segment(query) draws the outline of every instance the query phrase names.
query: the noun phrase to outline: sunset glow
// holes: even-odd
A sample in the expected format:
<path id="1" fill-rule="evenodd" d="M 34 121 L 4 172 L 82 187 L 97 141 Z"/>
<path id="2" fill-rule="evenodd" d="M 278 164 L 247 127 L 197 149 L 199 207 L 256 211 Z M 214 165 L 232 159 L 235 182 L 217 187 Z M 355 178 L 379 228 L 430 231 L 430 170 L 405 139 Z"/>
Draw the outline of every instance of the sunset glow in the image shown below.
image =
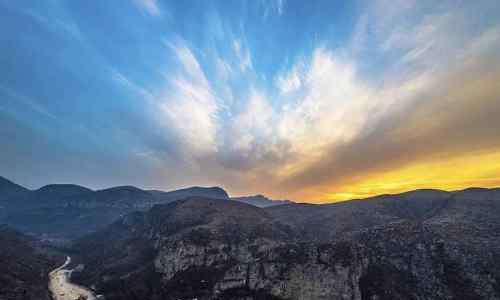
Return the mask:
<path id="1" fill-rule="evenodd" d="M 16 1 L 0 1 L 1 48 L 0 73 L 0 133 L 3 140 L 0 173 L 31 188 L 37 188 L 49 182 L 72 182 L 98 189 L 115 185 L 126 185 L 166 190 L 189 186 L 221 186 L 234 196 L 262 194 L 273 198 L 312 202 L 329 202 L 422 188 L 453 190 L 474 186 L 493 187 L 500 184 L 500 34 L 499 1 L 352 1 L 177 1 L 133 0 L 118 6 L 109 1 L 98 1 L 92 9 L 82 1 L 39 1 L 35 6 Z"/>

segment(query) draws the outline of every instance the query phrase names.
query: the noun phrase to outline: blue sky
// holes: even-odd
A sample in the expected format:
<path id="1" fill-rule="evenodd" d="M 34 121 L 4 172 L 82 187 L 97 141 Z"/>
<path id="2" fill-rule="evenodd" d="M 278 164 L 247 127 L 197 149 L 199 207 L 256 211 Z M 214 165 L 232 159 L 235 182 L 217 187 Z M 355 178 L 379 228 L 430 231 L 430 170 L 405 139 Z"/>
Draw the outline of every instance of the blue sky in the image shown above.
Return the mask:
<path id="1" fill-rule="evenodd" d="M 321 199 L 352 193 L 347 186 L 384 172 L 397 170 L 436 155 L 458 157 L 479 151 L 494 154 L 500 142 L 495 132 L 500 126 L 493 115 L 500 110 L 497 81 L 500 61 L 500 9 L 498 1 L 314 1 L 171 1 L 149 0 L 111 1 L 0 1 L 0 132 L 2 139 L 0 174 L 33 188 L 53 182 L 73 182 L 96 188 L 125 184 L 166 189 L 189 185 L 221 185 L 234 194 L 263 193 L 282 198 Z M 497 170 L 489 170 L 485 178 L 497 178 Z M 487 87 L 478 87 L 477 80 L 485 83 Z"/>

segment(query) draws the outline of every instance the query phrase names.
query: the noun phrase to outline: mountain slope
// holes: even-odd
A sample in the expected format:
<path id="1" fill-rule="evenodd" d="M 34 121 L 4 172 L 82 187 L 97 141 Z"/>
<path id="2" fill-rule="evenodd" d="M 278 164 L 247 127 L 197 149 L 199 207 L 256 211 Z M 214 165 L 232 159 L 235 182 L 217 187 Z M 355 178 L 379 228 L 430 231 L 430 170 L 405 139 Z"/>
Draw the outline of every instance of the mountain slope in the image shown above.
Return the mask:
<path id="1" fill-rule="evenodd" d="M 15 198 L 28 193 L 31 191 L 5 178 L 0 176 L 0 208 L 4 207 L 4 208 L 10 204 L 7 200 L 13 198 Z"/>
<path id="2" fill-rule="evenodd" d="M 15 206 L 19 204 L 18 198 L 30 192 L 31 191 L 5 178 L 0 176 L 0 223 L 4 223 L 10 209 Z"/>
<path id="3" fill-rule="evenodd" d="M 50 258 L 39 252 L 32 246 L 32 240 L 18 232 L 0 224 L 0 299 L 39 300 L 47 300 L 51 299 L 48 289 L 48 273 L 57 266 L 57 262 L 55 259 Z"/>
<path id="4" fill-rule="evenodd" d="M 253 195 L 255 196 L 234 197 L 231 198 L 231 200 L 245 203 L 259 207 L 269 207 L 279 205 L 288 204 L 292 203 L 291 201 L 287 200 L 276 200 L 270 199 L 262 195 Z"/>
<path id="5" fill-rule="evenodd" d="M 5 196 L 11 194 L 23 193 L 29 191 L 29 190 L 17 184 L 16 184 L 9 180 L 5 178 L 0 176 L 0 195 Z"/>
<path id="6" fill-rule="evenodd" d="M 417 190 L 395 195 L 384 195 L 361 200 L 354 200 L 331 204 L 316 205 L 310 204 L 289 204 L 266 208 L 266 210 L 278 220 L 291 226 L 307 240 L 328 241 L 335 239 L 342 232 L 359 230 L 400 220 L 423 220 L 428 217 L 432 216 L 445 207 L 452 196 L 452 193 L 436 190 Z"/>

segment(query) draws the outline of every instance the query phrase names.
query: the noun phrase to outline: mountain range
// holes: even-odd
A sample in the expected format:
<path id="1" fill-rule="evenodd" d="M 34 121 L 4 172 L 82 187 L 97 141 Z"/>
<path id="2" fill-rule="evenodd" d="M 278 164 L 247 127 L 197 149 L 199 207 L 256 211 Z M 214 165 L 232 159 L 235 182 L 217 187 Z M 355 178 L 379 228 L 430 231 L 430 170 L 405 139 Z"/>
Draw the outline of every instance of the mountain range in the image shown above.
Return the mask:
<path id="1" fill-rule="evenodd" d="M 43 235 L 49 238 L 60 238 L 67 239 L 85 235 L 105 226 L 130 212 L 149 209 L 156 204 L 164 204 L 191 196 L 199 196 L 208 198 L 244 201 L 255 199 L 254 206 L 270 206 L 285 203 L 281 201 L 276 201 L 261 196 L 238 198 L 230 198 L 227 192 L 219 187 L 190 187 L 172 191 L 146 190 L 131 186 L 120 186 L 96 191 L 82 186 L 71 184 L 50 184 L 35 190 L 29 190 L 0 176 L 0 223 L 6 223 L 22 231 L 39 235 Z"/>
<path id="2" fill-rule="evenodd" d="M 419 190 L 396 195 L 386 195 L 363 200 L 321 205 L 293 203 L 265 208 L 260 208 L 236 201 L 193 197 L 154 207 L 150 211 L 130 214 L 102 230 L 76 241 L 74 245 L 86 267 L 75 279 L 82 284 L 93 287 L 109 299 L 385 299 L 500 299 L 500 189 L 469 189 L 455 192 L 432 190 Z"/>
<path id="3" fill-rule="evenodd" d="M 72 275 L 72 280 L 101 294 L 108 300 L 159 299 L 350 299 L 500 299 L 500 189 L 471 188 L 459 191 L 421 190 L 330 204 L 305 204 L 283 201 L 275 202 L 262 196 L 232 198 L 221 188 L 190 188 L 169 192 L 145 190 L 127 186 L 96 191 L 73 185 L 51 185 L 32 191 L 7 181 L 2 181 L 0 196 L 5 218 L 12 227 L 31 234 L 31 238 L 62 237 L 72 241 L 61 248 L 85 267 Z M 23 250 L 26 261 L 38 266 L 33 260 L 36 252 Z M 25 250 L 32 242 L 10 244 Z M 8 270 L 0 270 L 0 274 L 13 274 Z M 45 293 L 34 288 L 30 293 Z"/>

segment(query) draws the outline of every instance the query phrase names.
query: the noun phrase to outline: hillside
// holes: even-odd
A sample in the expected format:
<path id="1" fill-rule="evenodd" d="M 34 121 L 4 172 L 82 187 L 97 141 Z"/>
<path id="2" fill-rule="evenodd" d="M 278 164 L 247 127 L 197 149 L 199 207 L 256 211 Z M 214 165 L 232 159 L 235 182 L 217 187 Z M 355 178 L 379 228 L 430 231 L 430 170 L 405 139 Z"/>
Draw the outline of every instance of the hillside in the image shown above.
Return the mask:
<path id="1" fill-rule="evenodd" d="M 18 300 L 51 300 L 48 289 L 48 273 L 57 266 L 58 262 L 56 259 L 48 257 L 36 249 L 34 245 L 34 240 L 4 225 L 0 225 L 0 299 Z"/>

